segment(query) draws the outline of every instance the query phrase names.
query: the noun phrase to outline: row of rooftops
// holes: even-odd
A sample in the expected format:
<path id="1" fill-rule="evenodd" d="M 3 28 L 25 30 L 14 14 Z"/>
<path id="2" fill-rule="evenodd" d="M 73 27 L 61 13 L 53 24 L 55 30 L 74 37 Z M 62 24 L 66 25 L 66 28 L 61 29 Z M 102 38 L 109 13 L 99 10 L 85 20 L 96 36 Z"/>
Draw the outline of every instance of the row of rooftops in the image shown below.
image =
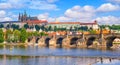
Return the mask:
<path id="1" fill-rule="evenodd" d="M 32 17 L 29 15 L 28 17 L 28 15 L 25 10 L 24 13 L 19 13 L 18 20 L 19 21 L 8 21 L 0 22 L 1 23 L 22 23 L 35 24 L 43 24 L 41 23 L 50 24 L 74 24 L 87 25 L 96 25 L 97 23 L 96 19 L 94 22 L 90 23 L 91 22 L 86 23 L 78 22 L 49 22 L 46 20 L 40 20 L 36 17 Z"/>
<path id="2" fill-rule="evenodd" d="M 49 22 L 46 20 L 29 20 L 25 22 L 15 21 L 10 21 L 0 22 L 1 23 L 22 23 L 35 24 L 40 24 L 44 23 L 51 24 L 74 24 L 87 25 L 96 25 L 97 23 L 96 19 L 95 21 L 90 23 L 91 22 L 86 23 L 78 22 Z"/>
<path id="3" fill-rule="evenodd" d="M 91 23 L 87 23 L 75 22 L 49 22 L 49 24 L 74 24 L 87 25 L 93 25 L 97 24 L 97 21 L 95 21 Z"/>

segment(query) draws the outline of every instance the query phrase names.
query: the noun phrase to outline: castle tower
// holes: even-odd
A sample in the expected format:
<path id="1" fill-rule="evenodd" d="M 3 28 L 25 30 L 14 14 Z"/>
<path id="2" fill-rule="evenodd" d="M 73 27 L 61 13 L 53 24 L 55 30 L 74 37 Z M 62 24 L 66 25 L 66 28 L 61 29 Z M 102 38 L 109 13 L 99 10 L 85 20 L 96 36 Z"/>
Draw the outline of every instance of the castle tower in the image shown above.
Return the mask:
<path id="1" fill-rule="evenodd" d="M 21 14 L 19 12 L 18 21 L 21 21 Z"/>
<path id="2" fill-rule="evenodd" d="M 22 16 L 22 22 L 26 22 L 27 20 L 27 14 L 25 10 Z"/>

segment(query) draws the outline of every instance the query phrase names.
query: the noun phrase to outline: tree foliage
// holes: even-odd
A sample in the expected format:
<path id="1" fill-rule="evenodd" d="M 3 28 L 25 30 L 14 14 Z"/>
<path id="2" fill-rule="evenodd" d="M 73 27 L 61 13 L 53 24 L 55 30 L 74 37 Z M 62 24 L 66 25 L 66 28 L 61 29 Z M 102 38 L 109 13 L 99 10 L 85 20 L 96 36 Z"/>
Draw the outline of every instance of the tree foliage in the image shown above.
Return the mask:
<path id="1" fill-rule="evenodd" d="M 29 28 L 29 25 L 28 24 L 24 24 L 24 28 L 27 29 Z"/>
<path id="2" fill-rule="evenodd" d="M 77 29 L 81 30 L 86 31 L 88 30 L 88 27 L 86 26 L 82 26 Z"/>
<path id="3" fill-rule="evenodd" d="M 20 39 L 20 31 L 18 30 L 14 30 L 13 35 L 14 33 L 14 42 L 18 42 Z"/>
<path id="4" fill-rule="evenodd" d="M 0 29 L 0 43 L 4 42 L 4 33 L 2 29 Z"/>
<path id="5" fill-rule="evenodd" d="M 3 28 L 5 26 L 2 24 L 0 24 L 0 28 Z"/>
<path id="6" fill-rule="evenodd" d="M 94 30 L 89 30 L 90 34 L 96 34 L 96 31 Z"/>
<path id="7" fill-rule="evenodd" d="M 12 32 L 9 28 L 6 32 L 6 40 L 7 42 L 11 42 L 12 40 L 13 34 L 13 30 Z"/>
<path id="8" fill-rule="evenodd" d="M 19 25 L 13 24 L 12 23 L 11 28 L 12 28 L 14 29 L 12 30 L 19 29 Z"/>
<path id="9" fill-rule="evenodd" d="M 27 33 L 25 29 L 23 27 L 20 31 L 21 35 L 20 33 L 20 40 L 22 43 L 26 43 L 25 42 L 27 38 Z"/>
<path id="10" fill-rule="evenodd" d="M 37 31 L 41 30 L 40 29 L 40 26 L 39 25 L 35 25 L 36 32 Z"/>

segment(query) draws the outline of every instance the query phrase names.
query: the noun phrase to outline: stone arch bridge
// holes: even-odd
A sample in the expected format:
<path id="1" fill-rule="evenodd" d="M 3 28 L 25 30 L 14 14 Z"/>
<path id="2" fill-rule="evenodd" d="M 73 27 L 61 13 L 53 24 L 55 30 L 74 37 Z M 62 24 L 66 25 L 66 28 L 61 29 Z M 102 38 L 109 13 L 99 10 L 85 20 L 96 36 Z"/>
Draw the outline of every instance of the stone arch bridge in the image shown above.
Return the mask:
<path id="1" fill-rule="evenodd" d="M 27 43 L 31 43 L 40 45 L 41 46 L 52 46 L 67 47 L 91 47 L 92 45 L 92 47 L 96 46 L 97 47 L 102 47 L 100 46 L 104 47 L 109 48 L 113 46 L 113 43 L 114 39 L 119 38 L 120 38 L 120 34 L 116 33 L 112 34 L 88 34 L 84 35 L 86 34 L 76 35 L 64 35 L 50 36 L 42 36 L 30 37 L 27 39 Z"/>

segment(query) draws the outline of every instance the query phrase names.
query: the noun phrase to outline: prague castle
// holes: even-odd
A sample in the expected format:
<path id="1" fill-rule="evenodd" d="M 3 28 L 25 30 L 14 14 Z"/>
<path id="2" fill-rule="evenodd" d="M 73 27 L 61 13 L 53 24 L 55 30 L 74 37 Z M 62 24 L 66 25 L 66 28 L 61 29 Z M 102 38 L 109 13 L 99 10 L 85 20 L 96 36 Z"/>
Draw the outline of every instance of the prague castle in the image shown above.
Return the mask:
<path id="1" fill-rule="evenodd" d="M 86 23 L 78 22 L 58 22 L 60 21 L 56 22 L 49 22 L 46 20 L 40 20 L 36 17 L 32 17 L 29 15 L 28 17 L 28 13 L 27 15 L 26 11 L 23 13 L 19 13 L 18 17 L 18 21 L 8 21 L 0 22 L 0 24 L 3 24 L 5 28 L 8 24 L 9 25 L 15 24 L 20 26 L 20 28 L 24 26 L 26 24 L 27 24 L 34 27 L 36 25 L 44 25 L 48 27 L 49 26 L 51 26 L 53 28 L 55 26 L 58 28 L 67 28 L 68 29 L 73 28 L 73 30 L 75 26 L 76 27 L 87 26 L 89 30 L 90 28 L 94 29 L 98 29 L 99 28 L 98 24 L 96 20 L 94 22 L 90 23 L 91 22 Z"/>

